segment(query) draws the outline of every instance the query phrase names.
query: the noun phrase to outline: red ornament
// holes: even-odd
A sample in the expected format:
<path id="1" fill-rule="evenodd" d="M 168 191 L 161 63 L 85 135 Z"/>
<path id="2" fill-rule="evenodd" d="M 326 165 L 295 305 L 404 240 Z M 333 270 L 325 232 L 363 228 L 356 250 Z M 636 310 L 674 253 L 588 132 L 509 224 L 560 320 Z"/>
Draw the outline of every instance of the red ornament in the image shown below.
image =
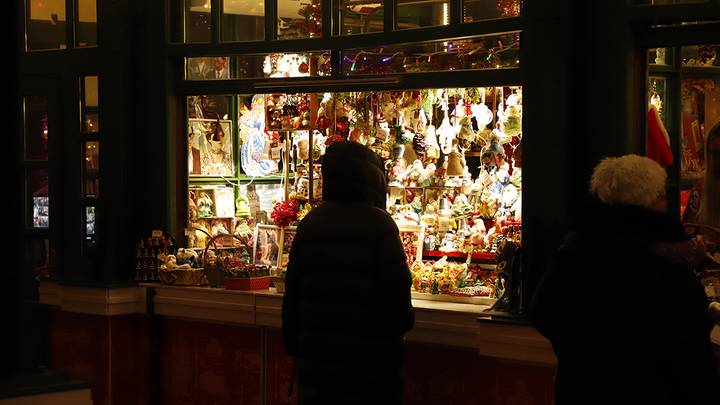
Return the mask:
<path id="1" fill-rule="evenodd" d="M 347 128 L 347 124 L 346 123 L 342 121 L 338 121 L 337 124 L 337 131 L 341 133 L 342 133 L 346 132 Z"/>
<path id="2" fill-rule="evenodd" d="M 296 200 L 292 199 L 280 203 L 276 203 L 270 215 L 272 219 L 276 226 L 284 227 L 289 225 L 293 222 L 297 221 L 299 209 L 299 206 Z"/>
<path id="3" fill-rule="evenodd" d="M 309 67 L 307 63 L 304 62 L 300 64 L 298 68 L 299 72 L 305 74 L 309 72 Z"/>
<path id="4" fill-rule="evenodd" d="M 328 128 L 330 124 L 330 122 L 328 118 L 324 117 L 319 117 L 317 121 L 317 125 L 319 129 L 324 130 Z"/>

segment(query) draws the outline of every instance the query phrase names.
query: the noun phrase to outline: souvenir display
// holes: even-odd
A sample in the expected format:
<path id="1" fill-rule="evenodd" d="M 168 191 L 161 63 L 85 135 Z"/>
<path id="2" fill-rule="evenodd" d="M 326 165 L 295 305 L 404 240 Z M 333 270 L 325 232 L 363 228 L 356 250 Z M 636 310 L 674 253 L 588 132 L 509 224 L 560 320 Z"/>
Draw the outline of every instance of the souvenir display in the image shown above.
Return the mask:
<path id="1" fill-rule="evenodd" d="M 387 210 L 397 223 L 409 266 L 413 272 L 413 292 L 419 294 L 437 294 L 457 300 L 496 296 L 496 255 L 504 241 L 522 242 L 522 176 L 520 147 L 522 138 L 522 90 L 518 87 L 488 87 L 386 91 L 366 91 L 333 93 L 255 94 L 249 104 L 239 103 L 238 124 L 242 169 L 247 176 L 256 177 L 282 172 L 281 184 L 239 184 L 234 188 L 223 184 L 190 187 L 188 206 L 189 229 L 188 242 L 191 247 L 204 247 L 213 236 L 225 233 L 253 240 L 252 264 L 273 267 L 278 287 L 283 284 L 282 271 L 287 265 L 294 227 L 322 198 L 322 159 L 326 148 L 334 142 L 351 141 L 366 145 L 383 160 L 387 186 Z M 286 62 L 294 66 L 302 59 L 283 61 L 268 59 L 271 71 Z M 257 187 L 273 189 L 259 197 Z"/>

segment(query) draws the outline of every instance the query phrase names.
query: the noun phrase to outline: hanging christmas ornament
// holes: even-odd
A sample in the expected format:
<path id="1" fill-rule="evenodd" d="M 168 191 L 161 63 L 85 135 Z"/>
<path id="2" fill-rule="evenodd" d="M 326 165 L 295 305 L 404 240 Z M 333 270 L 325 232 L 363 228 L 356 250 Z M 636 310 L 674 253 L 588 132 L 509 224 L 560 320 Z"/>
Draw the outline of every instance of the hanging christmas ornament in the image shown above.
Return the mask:
<path id="1" fill-rule="evenodd" d="M 298 71 L 303 74 L 305 74 L 309 73 L 309 67 L 307 63 L 306 62 L 302 62 L 298 67 Z"/>
<path id="2" fill-rule="evenodd" d="M 453 142 L 455 139 L 455 131 L 450 123 L 449 118 L 446 111 L 443 119 L 440 126 L 437 130 L 439 141 L 440 147 L 442 151 L 445 155 L 449 154 L 453 148 Z"/>

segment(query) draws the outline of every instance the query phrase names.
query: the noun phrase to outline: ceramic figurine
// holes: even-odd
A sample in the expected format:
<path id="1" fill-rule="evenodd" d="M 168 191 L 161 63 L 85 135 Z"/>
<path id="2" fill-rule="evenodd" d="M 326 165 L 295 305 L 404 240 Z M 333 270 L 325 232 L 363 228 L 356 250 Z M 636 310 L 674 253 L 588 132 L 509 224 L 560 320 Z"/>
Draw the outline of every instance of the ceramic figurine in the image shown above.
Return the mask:
<path id="1" fill-rule="evenodd" d="M 205 217 L 209 217 L 213 216 L 213 203 L 212 199 L 208 196 L 206 192 L 201 191 L 198 199 L 197 208 L 198 217 L 202 218 Z"/>
<path id="2" fill-rule="evenodd" d="M 406 162 L 403 156 L 405 145 L 401 144 L 395 144 L 393 147 L 393 159 L 388 161 L 386 164 L 386 169 L 388 172 L 388 186 L 393 187 L 403 187 L 404 175 L 406 168 Z"/>

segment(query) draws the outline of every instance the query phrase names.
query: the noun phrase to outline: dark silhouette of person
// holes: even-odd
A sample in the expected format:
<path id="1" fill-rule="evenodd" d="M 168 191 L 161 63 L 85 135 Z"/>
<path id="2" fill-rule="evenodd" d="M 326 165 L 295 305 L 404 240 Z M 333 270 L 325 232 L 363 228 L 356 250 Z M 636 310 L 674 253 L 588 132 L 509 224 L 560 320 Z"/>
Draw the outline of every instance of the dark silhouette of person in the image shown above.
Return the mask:
<path id="1" fill-rule="evenodd" d="M 385 210 L 385 177 L 379 157 L 366 147 L 354 142 L 342 141 L 328 146 L 322 165 L 323 203 L 311 211 L 299 224 L 290 252 L 282 311 L 284 342 L 287 353 L 294 357 L 298 379 L 300 404 L 402 404 L 403 372 L 403 336 L 415 324 L 410 295 L 411 278 L 396 224 Z"/>
<path id="2" fill-rule="evenodd" d="M 556 405 L 609 404 L 716 404 L 720 393 L 709 335 L 713 323 L 708 313 L 708 302 L 702 285 L 692 272 L 690 255 L 701 255 L 703 246 L 696 238 L 687 242 L 678 215 L 668 215 L 665 194 L 666 173 L 663 168 L 651 159 L 634 155 L 605 159 L 595 167 L 591 181 L 591 190 L 594 199 L 566 237 L 553 264 L 538 287 L 529 309 L 531 322 L 552 343 L 558 362 L 555 384 Z"/>

